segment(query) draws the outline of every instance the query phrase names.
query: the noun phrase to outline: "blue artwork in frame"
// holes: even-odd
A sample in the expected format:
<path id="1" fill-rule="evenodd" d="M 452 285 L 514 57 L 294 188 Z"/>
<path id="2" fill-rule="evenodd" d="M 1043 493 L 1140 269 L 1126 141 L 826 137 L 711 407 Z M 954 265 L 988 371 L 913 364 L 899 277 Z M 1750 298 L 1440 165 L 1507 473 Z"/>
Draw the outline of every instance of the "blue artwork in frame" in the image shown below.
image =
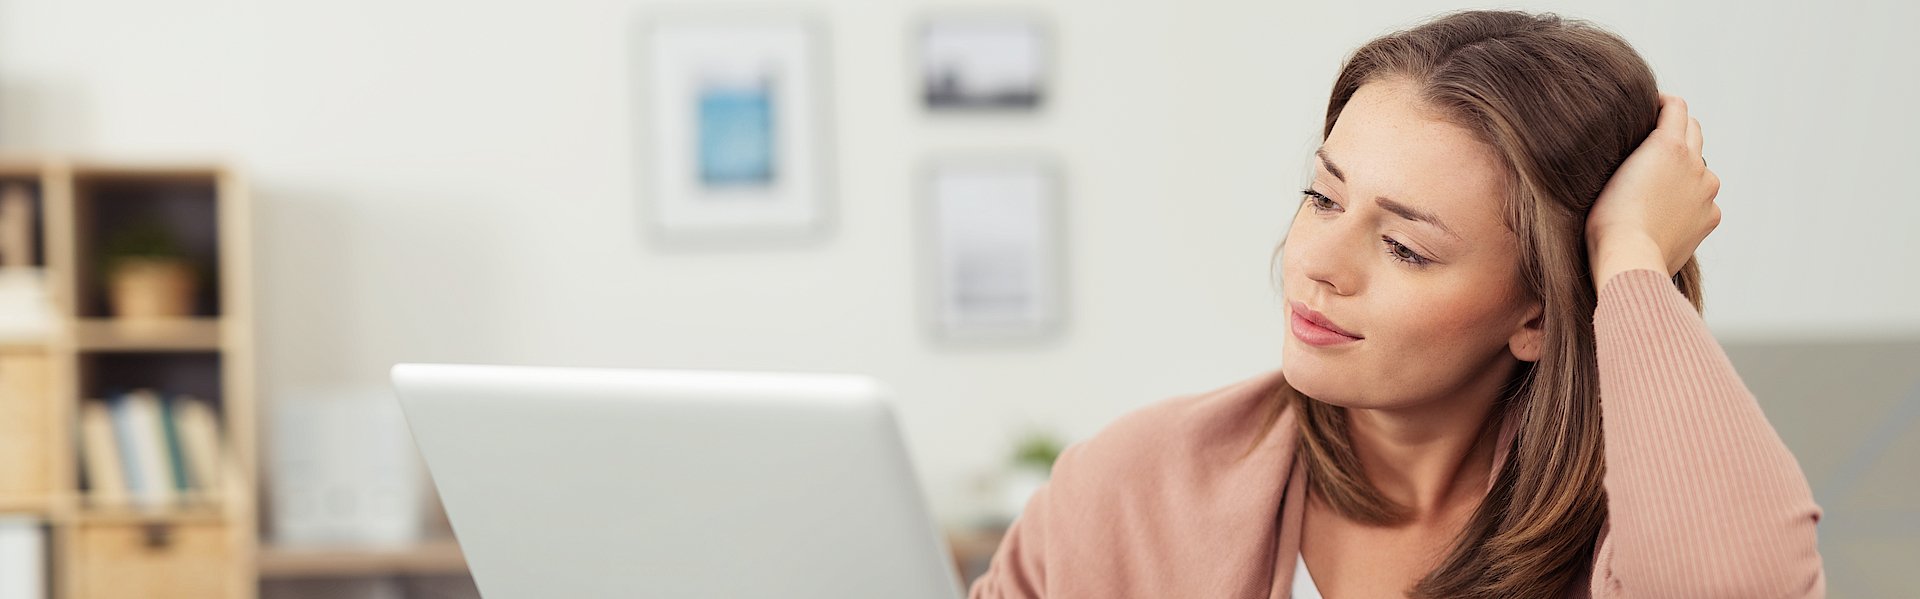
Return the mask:
<path id="1" fill-rule="evenodd" d="M 706 186 L 767 186 L 773 184 L 776 176 L 774 97 L 770 85 L 764 84 L 750 86 L 730 85 L 708 85 L 700 88 L 697 106 L 698 167 L 701 183 Z"/>
<path id="2" fill-rule="evenodd" d="M 645 30 L 646 113 L 646 155 L 650 157 L 647 221 L 651 236 L 664 247 L 685 248 L 804 242 L 820 239 L 830 217 L 819 118 L 819 24 L 798 15 L 681 15 L 654 19 Z"/>

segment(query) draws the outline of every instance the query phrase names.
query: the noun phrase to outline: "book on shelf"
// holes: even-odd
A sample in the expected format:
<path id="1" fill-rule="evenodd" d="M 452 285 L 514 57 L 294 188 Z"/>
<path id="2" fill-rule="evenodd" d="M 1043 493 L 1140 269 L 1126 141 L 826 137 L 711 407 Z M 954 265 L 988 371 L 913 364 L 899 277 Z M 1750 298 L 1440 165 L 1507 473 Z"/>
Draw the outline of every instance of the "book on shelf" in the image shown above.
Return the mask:
<path id="1" fill-rule="evenodd" d="M 164 484 L 169 485 L 175 491 L 183 495 L 189 493 L 192 488 L 186 463 L 182 456 L 182 445 L 174 408 L 175 402 L 159 397 L 158 402 L 161 433 L 164 437 L 165 460 L 168 472 L 171 476 Z"/>
<path id="2" fill-rule="evenodd" d="M 128 500 L 128 490 L 125 473 L 115 436 L 112 417 L 106 404 L 98 400 L 84 402 L 81 413 L 82 462 L 92 502 L 103 505 L 125 505 Z"/>
<path id="3" fill-rule="evenodd" d="M 0 599 L 43 599 L 47 597 L 46 582 L 47 565 L 44 529 L 41 522 L 32 518 L 12 516 L 0 516 Z"/>
<path id="4" fill-rule="evenodd" d="M 100 506 L 128 505 L 142 509 L 162 509 L 190 502 L 217 489 L 221 461 L 216 417 L 206 401 L 183 395 L 168 397 L 149 389 L 140 389 L 103 400 L 90 400 L 82 407 L 82 449 L 91 503 Z"/>
<path id="5" fill-rule="evenodd" d="M 116 437 L 126 470 L 131 499 L 136 507 L 147 509 L 158 509 L 173 505 L 176 497 L 161 416 L 161 407 L 158 395 L 151 390 L 141 389 L 119 396 L 110 402 L 114 417 Z"/>
<path id="6" fill-rule="evenodd" d="M 189 491 L 211 494 L 220 488 L 221 463 L 217 419 L 207 402 L 187 396 L 180 396 L 170 403 L 174 416 L 173 422 L 178 428 L 178 436 L 184 469 L 190 474 L 187 479 Z"/>

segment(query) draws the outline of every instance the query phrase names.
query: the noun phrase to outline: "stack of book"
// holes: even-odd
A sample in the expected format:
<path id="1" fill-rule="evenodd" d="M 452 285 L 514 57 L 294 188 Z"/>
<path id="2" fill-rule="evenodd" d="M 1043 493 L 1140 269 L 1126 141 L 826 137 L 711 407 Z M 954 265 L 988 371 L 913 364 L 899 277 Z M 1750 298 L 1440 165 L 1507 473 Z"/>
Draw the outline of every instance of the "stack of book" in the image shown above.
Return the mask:
<path id="1" fill-rule="evenodd" d="M 82 449 L 86 480 L 92 504 L 100 506 L 127 506 L 149 510 L 164 509 L 208 500 L 219 485 L 221 453 L 216 415 L 208 402 L 184 395 L 164 396 L 150 389 L 141 389 L 100 400 L 86 401 L 82 411 Z"/>
<path id="2" fill-rule="evenodd" d="M 36 264 L 35 211 L 34 191 L 26 185 L 15 181 L 0 186 L 0 341 L 21 343 L 43 343 L 51 330 L 53 313 L 46 286 L 44 270 Z"/>

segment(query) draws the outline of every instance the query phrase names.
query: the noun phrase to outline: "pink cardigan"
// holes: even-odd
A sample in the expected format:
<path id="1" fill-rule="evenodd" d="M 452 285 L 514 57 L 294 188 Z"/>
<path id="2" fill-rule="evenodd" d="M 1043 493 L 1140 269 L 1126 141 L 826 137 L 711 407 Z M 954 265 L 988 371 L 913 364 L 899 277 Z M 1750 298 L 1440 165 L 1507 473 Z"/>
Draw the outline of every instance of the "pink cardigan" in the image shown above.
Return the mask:
<path id="1" fill-rule="evenodd" d="M 1588 583 L 1569 590 L 1572 597 L 1727 597 L 1731 598 L 1822 597 L 1825 586 L 1815 529 L 1820 513 L 1796 461 L 1781 441 L 1701 320 L 1665 277 L 1648 269 L 1617 274 L 1601 292 L 1595 322 L 1603 404 L 1609 520 L 1600 533 Z M 1035 495 L 970 593 L 972 599 L 1049 598 L 1287 598 L 1300 542 L 1303 469 L 1295 467 L 1296 432 L 1290 411 L 1254 446 L 1276 372 L 1208 393 L 1160 402 L 1130 413 L 1060 456 L 1048 485 Z M 1495 463 L 1502 464 L 1513 430 L 1503 430 Z"/>

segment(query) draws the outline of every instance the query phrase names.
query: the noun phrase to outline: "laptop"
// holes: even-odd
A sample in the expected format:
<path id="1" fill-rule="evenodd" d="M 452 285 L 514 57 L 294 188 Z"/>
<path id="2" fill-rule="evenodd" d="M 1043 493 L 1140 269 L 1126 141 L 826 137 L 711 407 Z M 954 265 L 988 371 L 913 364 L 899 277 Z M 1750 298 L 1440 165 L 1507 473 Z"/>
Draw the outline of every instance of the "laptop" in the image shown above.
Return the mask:
<path id="1" fill-rule="evenodd" d="M 479 591 L 485 599 L 712 598 L 955 599 L 961 589 L 904 447 L 885 387 L 869 377 L 850 375 L 402 364 L 392 368 L 392 381 Z"/>

